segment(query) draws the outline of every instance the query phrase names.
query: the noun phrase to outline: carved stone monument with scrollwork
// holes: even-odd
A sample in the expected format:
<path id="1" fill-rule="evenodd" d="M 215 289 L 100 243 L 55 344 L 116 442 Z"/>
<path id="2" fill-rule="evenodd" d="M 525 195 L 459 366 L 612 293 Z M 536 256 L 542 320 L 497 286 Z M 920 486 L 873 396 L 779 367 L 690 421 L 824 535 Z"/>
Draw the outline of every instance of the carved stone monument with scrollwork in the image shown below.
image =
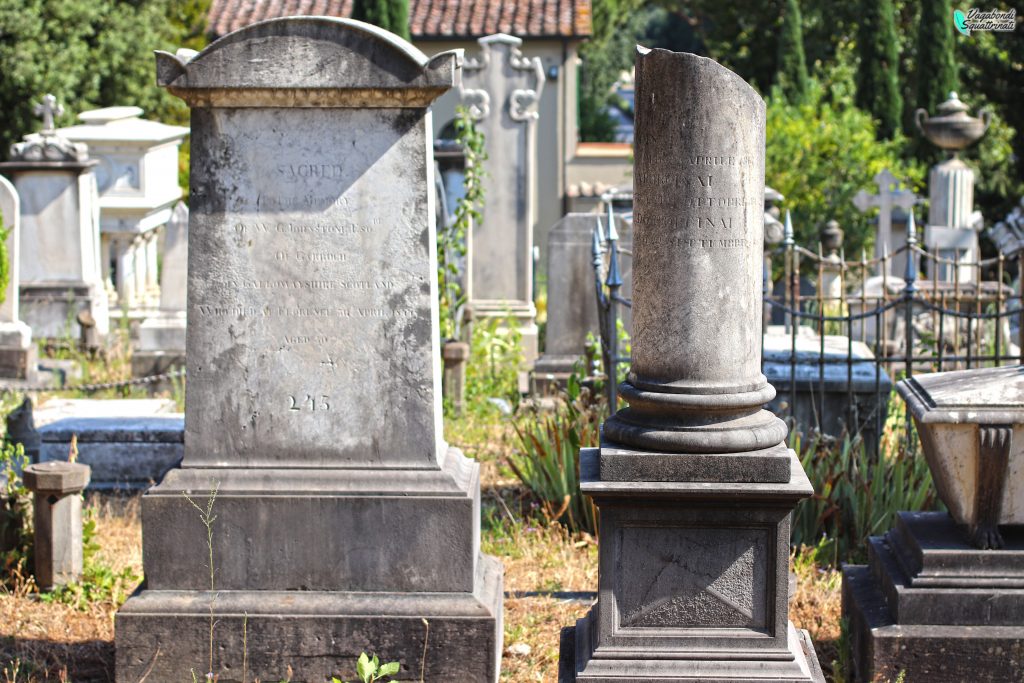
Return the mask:
<path id="1" fill-rule="evenodd" d="M 536 125 L 539 115 L 537 109 L 545 79 L 540 57 L 525 57 L 521 50 L 522 39 L 504 34 L 496 34 L 479 39 L 480 55 L 465 59 L 463 82 L 460 92 L 462 104 L 468 108 L 485 140 L 484 206 L 482 219 L 473 229 L 471 234 L 467 294 L 473 312 L 479 318 L 512 318 L 521 334 L 523 354 L 528 364 L 537 357 L 538 334 L 533 296 L 533 233 L 536 216 Z"/>

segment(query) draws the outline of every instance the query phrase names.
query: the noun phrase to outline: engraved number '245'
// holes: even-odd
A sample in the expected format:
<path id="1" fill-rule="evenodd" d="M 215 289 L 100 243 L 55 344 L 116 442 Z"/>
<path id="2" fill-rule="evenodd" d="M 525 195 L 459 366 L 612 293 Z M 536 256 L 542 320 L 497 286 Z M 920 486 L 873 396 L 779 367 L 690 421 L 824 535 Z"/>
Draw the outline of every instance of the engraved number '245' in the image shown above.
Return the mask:
<path id="1" fill-rule="evenodd" d="M 306 394 L 304 399 L 300 400 L 293 396 L 289 396 L 290 402 L 289 409 L 293 411 L 299 411 L 307 409 L 311 411 L 323 411 L 330 410 L 330 398 L 326 395 L 322 395 L 318 397 Z"/>

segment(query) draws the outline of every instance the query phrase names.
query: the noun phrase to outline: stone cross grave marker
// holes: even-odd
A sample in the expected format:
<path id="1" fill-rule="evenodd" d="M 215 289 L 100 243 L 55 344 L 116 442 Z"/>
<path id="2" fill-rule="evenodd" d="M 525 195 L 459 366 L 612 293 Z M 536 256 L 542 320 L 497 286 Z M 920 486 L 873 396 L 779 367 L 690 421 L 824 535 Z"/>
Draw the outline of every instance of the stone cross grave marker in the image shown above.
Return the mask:
<path id="1" fill-rule="evenodd" d="M 216 614 L 218 647 L 211 672 L 223 679 L 247 662 L 250 678 L 316 681 L 353 678 L 359 652 L 373 652 L 430 681 L 497 681 L 501 647 L 501 567 L 479 553 L 479 466 L 446 444 L 442 436 L 433 181 L 429 104 L 460 81 L 460 54 L 448 52 L 430 59 L 398 36 L 358 21 L 298 16 L 254 24 L 220 39 L 195 56 L 157 53 L 158 82 L 190 105 L 192 127 L 187 306 L 187 387 L 184 462 L 143 498 L 145 589 L 123 605 L 116 622 L 117 680 L 182 680 L 208 661 L 208 621 Z M 206 529 L 185 493 L 202 505 L 216 489 L 212 538 L 215 575 L 196 558 L 208 557 Z"/>
<path id="2" fill-rule="evenodd" d="M 892 258 L 893 253 L 906 243 L 906 236 L 901 234 L 894 235 L 892 229 L 893 210 L 899 208 L 907 212 L 911 211 L 918 199 L 911 190 L 902 188 L 898 179 L 888 169 L 884 169 L 872 178 L 878 188 L 878 194 L 873 195 L 864 190 L 858 191 L 853 200 L 854 205 L 862 212 L 866 212 L 873 208 L 879 208 L 878 225 L 876 236 L 874 257 L 878 259 L 887 253 L 890 257 L 887 265 L 888 274 L 903 278 L 906 260 L 905 254 L 896 259 Z M 875 274 L 881 276 L 881 264 Z"/>

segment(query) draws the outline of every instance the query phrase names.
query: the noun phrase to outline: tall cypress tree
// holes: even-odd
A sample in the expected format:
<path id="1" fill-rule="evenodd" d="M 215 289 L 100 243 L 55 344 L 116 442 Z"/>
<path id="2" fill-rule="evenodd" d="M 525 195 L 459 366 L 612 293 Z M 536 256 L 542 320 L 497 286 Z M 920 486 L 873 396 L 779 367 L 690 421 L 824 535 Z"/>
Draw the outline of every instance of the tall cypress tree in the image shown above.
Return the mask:
<path id="1" fill-rule="evenodd" d="M 954 54 L 955 42 L 951 0 L 930 0 L 922 4 L 918 36 L 917 77 L 917 106 L 934 114 L 936 106 L 945 100 L 950 92 L 957 89 L 957 67 Z"/>
<path id="2" fill-rule="evenodd" d="M 796 103 L 805 100 L 808 88 L 808 73 L 803 40 L 802 17 L 798 0 L 786 0 L 778 46 L 778 50 L 776 82 L 789 102 Z"/>
<path id="3" fill-rule="evenodd" d="M 903 103 L 898 80 L 898 48 L 895 29 L 895 12 L 892 0 L 862 0 L 862 9 L 858 34 L 858 50 L 860 57 L 857 87 L 857 104 L 879 121 L 878 136 L 881 140 L 891 138 L 901 126 Z"/>
<path id="4" fill-rule="evenodd" d="M 352 18 L 372 24 L 390 31 L 407 40 L 410 38 L 408 14 L 408 0 L 355 0 L 353 5 Z"/>

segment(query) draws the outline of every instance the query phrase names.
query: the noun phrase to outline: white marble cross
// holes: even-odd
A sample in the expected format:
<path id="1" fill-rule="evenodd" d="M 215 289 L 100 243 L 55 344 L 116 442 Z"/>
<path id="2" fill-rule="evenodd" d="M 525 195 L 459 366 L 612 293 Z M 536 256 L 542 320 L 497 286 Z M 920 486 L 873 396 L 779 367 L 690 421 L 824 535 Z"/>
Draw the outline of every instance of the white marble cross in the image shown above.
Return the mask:
<path id="1" fill-rule="evenodd" d="M 895 249 L 892 237 L 892 213 L 895 206 L 909 212 L 919 199 L 911 190 L 902 188 L 898 179 L 886 168 L 877 174 L 873 179 L 879 190 L 878 195 L 872 195 L 864 190 L 859 191 L 853 199 L 854 206 L 864 213 L 873 208 L 879 208 L 878 229 L 875 242 L 875 258 L 880 258 L 887 253 L 891 255 Z M 898 240 L 900 245 L 905 242 L 905 236 Z"/>
<path id="2" fill-rule="evenodd" d="M 56 97 L 51 94 L 47 94 L 43 98 L 41 103 L 36 104 L 33 111 L 38 116 L 42 117 L 43 121 L 42 133 L 52 133 L 55 129 L 55 116 L 59 116 L 64 113 L 64 109 L 62 105 L 58 104 Z"/>

